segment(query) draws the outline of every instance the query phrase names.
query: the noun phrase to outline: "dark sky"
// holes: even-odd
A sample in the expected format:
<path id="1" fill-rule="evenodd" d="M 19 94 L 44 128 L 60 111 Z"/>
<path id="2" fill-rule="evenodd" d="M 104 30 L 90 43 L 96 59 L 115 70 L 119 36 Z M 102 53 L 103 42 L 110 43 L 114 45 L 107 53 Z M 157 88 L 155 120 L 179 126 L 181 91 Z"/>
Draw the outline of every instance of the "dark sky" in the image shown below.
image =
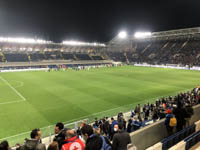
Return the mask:
<path id="1" fill-rule="evenodd" d="M 159 31 L 200 26 L 200 0 L 124 0 L 0 0 L 0 36 L 15 36 L 36 37 L 57 42 L 64 40 L 71 40 L 94 41 L 103 42 L 111 40 L 115 36 L 117 35 L 120 30 L 125 30 L 132 34 L 137 30 L 154 31 Z"/>

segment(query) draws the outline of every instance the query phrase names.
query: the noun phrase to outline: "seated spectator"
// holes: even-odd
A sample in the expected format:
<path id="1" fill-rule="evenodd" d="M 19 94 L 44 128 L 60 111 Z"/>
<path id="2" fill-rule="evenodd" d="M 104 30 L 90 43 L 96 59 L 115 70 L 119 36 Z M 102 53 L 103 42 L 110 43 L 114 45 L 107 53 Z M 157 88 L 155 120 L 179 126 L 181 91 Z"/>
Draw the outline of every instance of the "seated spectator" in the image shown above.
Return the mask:
<path id="1" fill-rule="evenodd" d="M 80 138 L 76 136 L 78 135 L 76 135 L 74 130 L 67 130 L 66 135 L 66 139 L 63 143 L 64 145 L 62 146 L 62 150 L 84 150 L 85 146 L 85 145 L 81 139 L 78 139 Z"/>
<path id="2" fill-rule="evenodd" d="M 114 135 L 113 140 L 113 150 L 127 150 L 127 146 L 130 142 L 131 144 L 131 139 L 129 133 L 125 132 L 123 129 L 123 125 L 121 124 L 115 126 L 118 126 L 118 130 L 116 134 Z"/>
<path id="3" fill-rule="evenodd" d="M 31 139 L 25 139 L 25 144 L 18 149 L 20 150 L 46 150 L 46 149 L 45 145 L 41 143 L 41 134 L 39 129 L 36 129 L 32 130 L 32 131 L 30 135 Z"/>
<path id="4" fill-rule="evenodd" d="M 56 134 L 53 140 L 54 141 L 58 142 L 59 148 L 60 149 L 61 149 L 63 144 L 62 143 L 65 139 L 66 134 L 66 130 L 64 130 L 64 124 L 60 122 L 56 124 L 54 130 L 55 134 Z"/>
<path id="5" fill-rule="evenodd" d="M 56 142 L 51 143 L 48 147 L 47 150 L 59 150 L 58 143 Z"/>

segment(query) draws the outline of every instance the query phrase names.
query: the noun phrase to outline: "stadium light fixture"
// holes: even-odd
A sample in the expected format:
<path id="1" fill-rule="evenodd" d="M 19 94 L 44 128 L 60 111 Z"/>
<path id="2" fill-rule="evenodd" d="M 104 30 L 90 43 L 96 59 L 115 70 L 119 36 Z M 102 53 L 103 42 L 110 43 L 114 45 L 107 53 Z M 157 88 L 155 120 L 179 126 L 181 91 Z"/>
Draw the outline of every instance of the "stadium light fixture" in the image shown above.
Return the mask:
<path id="1" fill-rule="evenodd" d="M 23 38 L 17 38 L 5 37 L 7 38 L 3 37 L 0 37 L 0 42 L 13 43 L 22 43 L 27 44 L 25 43 L 32 44 L 42 44 L 53 43 L 51 41 L 47 41 L 39 39 L 35 39 Z"/>
<path id="2" fill-rule="evenodd" d="M 144 38 L 149 37 L 153 34 L 150 32 L 136 32 L 134 35 L 135 38 Z"/>
<path id="3" fill-rule="evenodd" d="M 123 31 L 121 31 L 118 35 L 119 38 L 123 39 L 127 37 L 127 32 Z"/>
<path id="4" fill-rule="evenodd" d="M 105 47 L 105 44 L 99 43 L 91 43 L 76 41 L 63 41 L 62 44 L 64 45 L 77 46 L 96 46 Z"/>

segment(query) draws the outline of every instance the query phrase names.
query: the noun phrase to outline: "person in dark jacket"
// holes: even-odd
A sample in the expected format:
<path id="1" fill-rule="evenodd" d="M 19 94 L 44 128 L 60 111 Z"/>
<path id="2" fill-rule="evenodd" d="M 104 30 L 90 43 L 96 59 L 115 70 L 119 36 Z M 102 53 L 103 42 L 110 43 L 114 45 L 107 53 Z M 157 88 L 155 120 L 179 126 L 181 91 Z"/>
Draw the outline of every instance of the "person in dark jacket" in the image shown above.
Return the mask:
<path id="1" fill-rule="evenodd" d="M 33 130 L 32 131 L 30 137 L 31 135 L 31 139 L 25 139 L 25 144 L 18 149 L 19 150 L 46 150 L 46 149 L 45 145 L 41 143 L 41 138 L 40 140 L 41 134 L 39 129 L 35 129 Z"/>
<path id="2" fill-rule="evenodd" d="M 0 150 L 9 150 L 10 148 L 8 142 L 9 141 L 2 141 L 0 144 Z"/>
<path id="3" fill-rule="evenodd" d="M 194 113 L 194 111 L 191 105 L 192 104 L 187 103 L 189 104 L 186 104 L 185 108 L 186 114 L 185 118 L 186 122 L 186 126 L 187 128 L 190 124 L 190 120 L 192 116 Z"/>
<path id="4" fill-rule="evenodd" d="M 177 124 L 176 128 L 177 132 L 181 131 L 185 125 L 186 124 L 185 115 L 186 117 L 186 112 L 185 108 L 182 107 L 182 105 L 178 104 L 178 107 L 174 109 L 174 111 L 173 112 L 177 120 Z"/>
<path id="5" fill-rule="evenodd" d="M 118 132 L 114 135 L 113 140 L 113 150 L 127 150 L 127 146 L 130 142 L 131 144 L 131 139 L 129 133 L 123 130 L 123 124 L 119 124 L 118 126 L 119 128 Z"/>
<path id="6" fill-rule="evenodd" d="M 85 150 L 101 150 L 101 149 L 103 142 L 101 138 L 101 137 L 98 136 L 94 134 L 93 129 L 90 125 L 86 125 L 82 127 L 81 130 L 83 139 L 86 141 L 86 145 Z"/>
<path id="7" fill-rule="evenodd" d="M 132 124 L 133 120 L 131 119 L 128 120 L 127 132 L 130 133 L 133 131 L 133 125 Z"/>
<path id="8" fill-rule="evenodd" d="M 55 134 L 56 134 L 53 140 L 53 141 L 58 142 L 59 148 L 59 150 L 61 150 L 63 143 L 63 142 L 65 139 L 66 134 L 66 130 L 64 130 L 64 124 L 60 122 L 56 124 L 54 130 Z"/>

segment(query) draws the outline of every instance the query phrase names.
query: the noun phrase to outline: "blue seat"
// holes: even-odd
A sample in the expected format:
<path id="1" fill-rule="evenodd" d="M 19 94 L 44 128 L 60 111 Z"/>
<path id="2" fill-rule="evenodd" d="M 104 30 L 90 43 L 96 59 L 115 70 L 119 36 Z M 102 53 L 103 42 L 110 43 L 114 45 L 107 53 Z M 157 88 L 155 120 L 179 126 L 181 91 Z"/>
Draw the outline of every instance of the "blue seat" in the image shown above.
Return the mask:
<path id="1" fill-rule="evenodd" d="M 184 141 L 186 142 L 186 146 L 185 149 L 188 150 L 193 146 L 200 141 L 200 131 L 198 131 L 194 133 L 193 134 L 186 138 L 185 139 Z"/>
<path id="2" fill-rule="evenodd" d="M 163 143 L 162 145 L 162 149 L 165 150 L 166 150 L 179 142 L 190 135 L 195 132 L 195 125 L 192 125 L 188 127 L 170 136 L 166 138 L 161 141 Z M 187 144 L 190 145 L 191 145 L 191 143 Z"/>

